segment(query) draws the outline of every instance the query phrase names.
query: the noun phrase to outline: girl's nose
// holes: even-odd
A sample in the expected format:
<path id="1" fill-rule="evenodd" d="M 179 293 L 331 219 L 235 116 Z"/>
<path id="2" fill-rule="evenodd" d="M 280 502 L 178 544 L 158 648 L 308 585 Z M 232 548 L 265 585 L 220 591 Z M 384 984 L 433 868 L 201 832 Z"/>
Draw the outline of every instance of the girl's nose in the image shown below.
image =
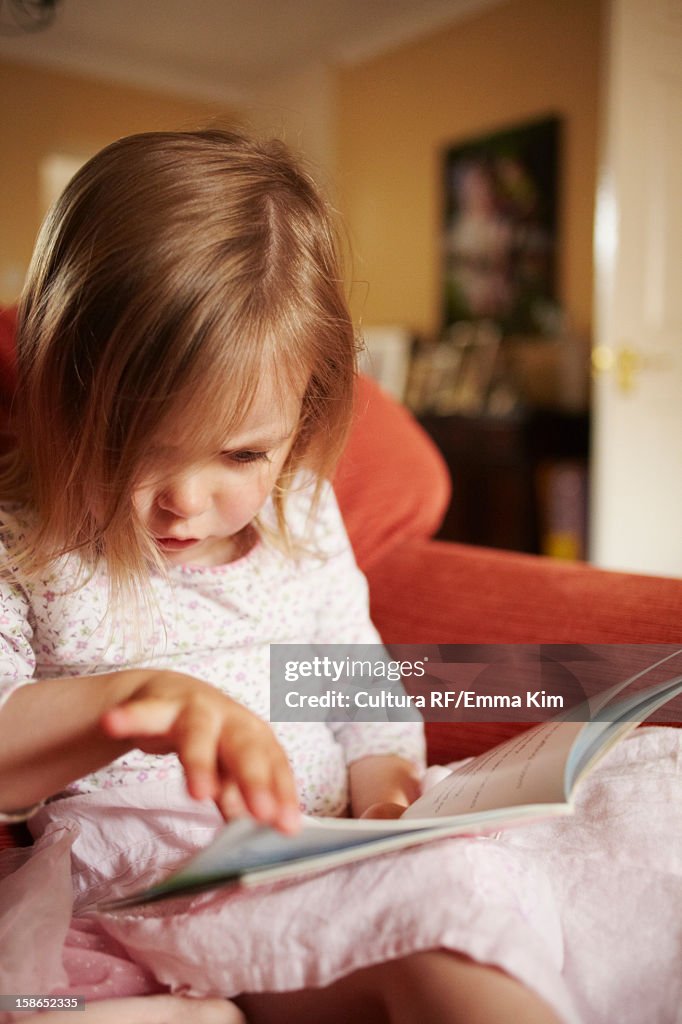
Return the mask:
<path id="1" fill-rule="evenodd" d="M 174 480 L 161 491 L 157 498 L 159 507 L 179 518 L 188 519 L 197 517 L 204 513 L 209 507 L 211 498 L 211 489 L 205 476 L 201 472 L 187 473 Z"/>

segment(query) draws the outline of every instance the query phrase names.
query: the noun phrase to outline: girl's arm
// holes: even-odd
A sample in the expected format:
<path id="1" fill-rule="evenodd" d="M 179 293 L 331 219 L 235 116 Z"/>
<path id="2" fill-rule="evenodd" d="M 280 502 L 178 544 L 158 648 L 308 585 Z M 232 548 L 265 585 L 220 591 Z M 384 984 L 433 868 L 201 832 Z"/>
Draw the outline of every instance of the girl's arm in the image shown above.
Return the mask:
<path id="1" fill-rule="evenodd" d="M 420 794 L 420 787 L 418 770 L 414 764 L 402 758 L 391 755 L 370 755 L 353 762 L 349 768 L 349 776 L 352 816 L 357 818 L 362 817 L 398 817 Z"/>
<path id="2" fill-rule="evenodd" d="M 251 712 L 210 685 L 189 676 L 163 670 L 140 669 L 93 676 L 44 680 L 17 688 L 0 710 L 0 807 L 5 813 L 30 805 L 60 791 L 64 786 L 135 748 L 154 753 L 177 753 L 186 773 L 189 793 L 197 799 L 213 798 L 227 817 L 241 800 L 257 819 L 286 831 L 294 831 L 300 818 L 294 780 L 286 756 L 268 725 Z"/>
<path id="3" fill-rule="evenodd" d="M 330 721 L 328 726 L 343 749 L 349 773 L 352 816 L 397 817 L 420 793 L 419 779 L 425 767 L 425 746 L 423 722 L 417 715 L 412 721 Z M 362 660 L 391 660 L 369 616 L 369 597 L 367 581 L 357 566 L 333 491 L 328 487 L 317 511 L 315 543 L 318 549 L 327 554 L 327 558 L 311 560 L 308 570 L 310 577 L 310 591 L 318 599 L 318 619 L 314 642 L 317 650 L 324 644 L 349 645 L 343 653 Z M 343 648 L 336 646 L 333 656 L 340 657 Z"/>

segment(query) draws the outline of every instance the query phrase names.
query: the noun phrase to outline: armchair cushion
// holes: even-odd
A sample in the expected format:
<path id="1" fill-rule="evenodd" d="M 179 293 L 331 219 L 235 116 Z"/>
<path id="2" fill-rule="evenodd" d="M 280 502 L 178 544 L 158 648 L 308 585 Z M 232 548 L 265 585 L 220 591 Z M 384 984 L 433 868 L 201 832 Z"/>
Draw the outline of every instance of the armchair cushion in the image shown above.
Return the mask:
<path id="1" fill-rule="evenodd" d="M 394 550 L 368 571 L 373 619 L 386 643 L 682 643 L 682 580 L 603 571 L 587 565 L 449 543 L 419 540 Z M 441 763 L 481 753 L 529 726 L 513 722 L 460 723 L 440 722 L 426 724 L 428 763 Z"/>
<path id="2" fill-rule="evenodd" d="M 333 481 L 336 494 L 358 563 L 364 571 L 381 561 L 387 553 L 414 539 L 424 539 L 433 535 L 440 525 L 450 500 L 451 486 L 448 470 L 439 450 L 406 409 L 388 395 L 370 378 L 360 376 L 357 381 L 355 417 L 348 442 Z"/>

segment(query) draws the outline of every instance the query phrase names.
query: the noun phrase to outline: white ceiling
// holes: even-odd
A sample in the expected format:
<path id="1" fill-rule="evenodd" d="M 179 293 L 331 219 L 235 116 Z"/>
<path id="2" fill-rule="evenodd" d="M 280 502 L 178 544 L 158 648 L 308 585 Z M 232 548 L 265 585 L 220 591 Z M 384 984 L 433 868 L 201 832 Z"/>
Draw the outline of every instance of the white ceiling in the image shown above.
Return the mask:
<path id="1" fill-rule="evenodd" d="M 59 0 L 55 22 L 44 31 L 16 36 L 0 36 L 0 56 L 216 100 L 235 103 L 247 101 L 251 90 L 303 67 L 318 63 L 355 63 L 411 40 L 503 0 Z M 1 3 L 3 22 L 8 21 L 7 6 L 12 0 Z"/>

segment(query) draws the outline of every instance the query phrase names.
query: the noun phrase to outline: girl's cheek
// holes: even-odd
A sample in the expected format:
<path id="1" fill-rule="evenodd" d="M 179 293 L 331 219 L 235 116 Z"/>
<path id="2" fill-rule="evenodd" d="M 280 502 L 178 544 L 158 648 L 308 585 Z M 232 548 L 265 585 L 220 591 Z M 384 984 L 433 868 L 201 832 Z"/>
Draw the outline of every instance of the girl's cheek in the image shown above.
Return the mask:
<path id="1" fill-rule="evenodd" d="M 263 474 L 257 481 L 254 481 L 248 489 L 240 495 L 235 495 L 230 509 L 231 513 L 239 519 L 250 520 L 259 513 L 272 493 L 277 478 L 269 474 Z"/>

